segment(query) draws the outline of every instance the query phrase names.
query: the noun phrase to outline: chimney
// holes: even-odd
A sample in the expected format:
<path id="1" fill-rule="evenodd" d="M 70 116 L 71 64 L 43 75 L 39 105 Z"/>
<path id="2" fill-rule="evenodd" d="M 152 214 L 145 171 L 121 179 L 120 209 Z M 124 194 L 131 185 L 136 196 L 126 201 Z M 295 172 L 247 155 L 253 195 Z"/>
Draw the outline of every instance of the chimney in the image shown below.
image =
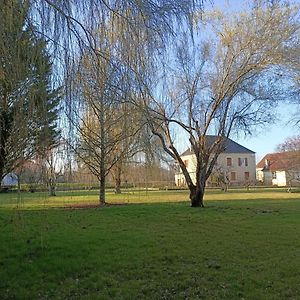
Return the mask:
<path id="1" fill-rule="evenodd" d="M 265 168 L 268 169 L 270 165 L 270 163 L 268 159 L 265 159 Z"/>

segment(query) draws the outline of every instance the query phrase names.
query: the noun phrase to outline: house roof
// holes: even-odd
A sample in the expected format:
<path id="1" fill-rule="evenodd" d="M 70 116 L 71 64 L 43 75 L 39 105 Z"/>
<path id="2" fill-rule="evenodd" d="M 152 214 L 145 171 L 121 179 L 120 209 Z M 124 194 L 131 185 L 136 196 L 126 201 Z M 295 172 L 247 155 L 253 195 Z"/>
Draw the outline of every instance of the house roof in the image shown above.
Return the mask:
<path id="1" fill-rule="evenodd" d="M 270 153 L 264 156 L 259 163 L 255 166 L 259 169 L 271 171 L 271 172 L 283 170 L 291 170 L 300 169 L 300 151 L 293 151 L 289 152 L 271 153 Z"/>
<path id="2" fill-rule="evenodd" d="M 255 153 L 255 152 L 243 146 L 228 138 L 226 138 L 224 142 L 225 150 L 221 152 L 224 153 Z M 207 135 L 206 138 L 206 142 L 208 147 L 209 147 L 217 140 L 218 136 L 211 135 Z M 182 153 L 181 156 L 184 156 L 194 154 L 194 152 L 190 149 L 188 149 Z"/>

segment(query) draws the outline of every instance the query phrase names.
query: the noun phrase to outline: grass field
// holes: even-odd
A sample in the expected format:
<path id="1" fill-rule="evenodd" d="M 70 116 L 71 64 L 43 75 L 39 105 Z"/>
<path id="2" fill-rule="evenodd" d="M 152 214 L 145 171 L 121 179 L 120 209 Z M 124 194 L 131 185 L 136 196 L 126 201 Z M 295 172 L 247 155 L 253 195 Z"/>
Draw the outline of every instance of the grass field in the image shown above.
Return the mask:
<path id="1" fill-rule="evenodd" d="M 53 197 L 48 196 L 47 192 L 38 192 L 32 193 L 26 192 L 19 194 L 16 192 L 4 193 L 0 193 L 0 208 L 12 208 L 27 209 L 48 208 L 67 207 L 79 205 L 96 205 L 99 203 L 97 190 L 75 190 L 73 191 L 63 191 L 57 192 L 57 196 Z M 121 194 L 115 194 L 113 190 L 111 190 L 106 193 L 107 202 L 111 204 L 153 203 L 172 202 L 178 202 L 189 201 L 189 195 L 187 190 L 169 190 L 165 191 L 153 190 L 126 190 Z M 209 201 L 213 200 L 217 201 L 222 200 L 258 200 L 267 199 L 271 200 L 296 199 L 300 199 L 300 189 L 294 188 L 293 193 L 287 193 L 285 188 L 252 188 L 248 191 L 245 189 L 232 189 L 225 193 L 218 189 L 207 189 L 205 197 L 205 201 Z"/>
<path id="2" fill-rule="evenodd" d="M 114 205 L 102 208 L 82 209 L 63 208 L 83 203 L 88 204 L 97 204 L 97 192 L 60 192 L 57 197 L 50 198 L 40 193 L 16 195 L 18 194 L 0 194 L 0 299 L 300 299 L 300 192 L 288 193 L 281 189 L 267 190 L 235 190 L 225 193 L 215 190 L 208 191 L 204 209 L 194 209 L 189 207 L 187 191 L 166 191 L 138 192 L 120 195 L 108 194 L 108 203 L 148 203 L 136 205 Z"/>

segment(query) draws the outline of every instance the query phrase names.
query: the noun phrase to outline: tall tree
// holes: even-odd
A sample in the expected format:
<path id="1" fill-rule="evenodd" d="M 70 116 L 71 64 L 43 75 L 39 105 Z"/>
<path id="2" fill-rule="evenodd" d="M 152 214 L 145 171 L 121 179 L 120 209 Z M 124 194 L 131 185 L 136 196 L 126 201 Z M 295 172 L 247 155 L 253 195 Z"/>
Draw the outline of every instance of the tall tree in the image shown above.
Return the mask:
<path id="1" fill-rule="evenodd" d="M 192 44 L 186 36 L 176 47 L 176 54 L 177 67 L 170 69 L 165 85 L 162 89 L 165 96 L 156 97 L 157 91 L 151 91 L 144 96 L 144 109 L 153 133 L 159 137 L 165 150 L 179 165 L 184 175 L 190 191 L 190 200 L 193 207 L 202 207 L 206 182 L 213 170 L 219 155 L 224 149 L 228 137 L 236 132 L 250 133 L 256 126 L 265 124 L 271 121 L 272 107 L 284 93 L 281 74 L 276 72 L 285 62 L 284 57 L 287 49 L 293 45 L 293 40 L 299 28 L 296 18 L 297 8 L 277 2 L 269 4 L 264 1 L 255 1 L 253 7 L 246 12 L 226 15 L 219 11 L 206 14 L 200 23 L 201 29 L 205 24 L 209 35 L 209 43 L 206 37 L 200 36 L 194 37 L 194 47 L 185 47 Z M 187 138 L 196 160 L 196 182 L 193 182 L 181 157 L 173 133 L 177 127 L 177 132 L 181 132 L 181 139 Z M 212 134 L 217 137 L 212 141 L 206 137 Z"/>
<path id="2" fill-rule="evenodd" d="M 55 121 L 57 117 L 56 107 L 58 102 L 57 94 L 51 87 L 50 81 L 51 71 L 50 59 L 46 52 L 46 46 L 45 42 L 34 34 L 33 27 L 28 21 L 28 1 L 12 0 L 14 1 L 1 1 L 0 22 L 0 49 L 1 53 L 0 74 L 0 178 L 15 168 L 25 159 L 31 157 L 36 150 L 37 140 L 44 140 L 43 136 L 47 133 L 48 136 L 54 136 L 56 125 Z"/>
<path id="3" fill-rule="evenodd" d="M 102 36 L 102 40 L 101 47 L 106 47 L 107 58 L 103 58 L 91 52 L 87 53 L 80 61 L 77 74 L 78 98 L 78 106 L 72 106 L 73 123 L 78 133 L 79 138 L 76 150 L 78 157 L 87 165 L 90 170 L 99 179 L 99 198 L 100 204 L 105 204 L 105 188 L 106 178 L 110 171 L 124 160 L 135 149 L 134 137 L 140 129 L 140 122 L 137 122 L 137 112 L 133 110 L 126 97 L 130 97 L 129 85 L 130 82 L 125 73 L 120 71 L 119 61 L 115 59 L 115 49 L 113 44 Z"/>

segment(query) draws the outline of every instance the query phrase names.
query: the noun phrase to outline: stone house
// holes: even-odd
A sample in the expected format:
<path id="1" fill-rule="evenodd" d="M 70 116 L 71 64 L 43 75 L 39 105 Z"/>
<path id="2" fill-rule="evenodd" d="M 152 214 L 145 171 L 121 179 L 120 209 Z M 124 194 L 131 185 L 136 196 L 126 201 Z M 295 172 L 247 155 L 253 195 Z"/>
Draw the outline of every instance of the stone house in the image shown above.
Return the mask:
<path id="1" fill-rule="evenodd" d="M 225 149 L 219 156 L 213 172 L 208 181 L 207 180 L 207 185 L 217 186 L 219 184 L 218 179 L 221 175 L 229 185 L 245 185 L 253 183 L 256 181 L 255 158 L 255 152 L 252 151 L 230 139 L 228 137 L 225 142 Z M 195 155 L 189 148 L 181 154 L 182 161 L 183 160 L 194 183 L 196 179 L 196 160 Z M 182 186 L 186 185 L 184 176 L 181 170 L 178 170 L 175 175 L 175 184 L 178 186 Z M 207 136 L 207 143 L 212 144 L 216 140 L 217 136 Z"/>

